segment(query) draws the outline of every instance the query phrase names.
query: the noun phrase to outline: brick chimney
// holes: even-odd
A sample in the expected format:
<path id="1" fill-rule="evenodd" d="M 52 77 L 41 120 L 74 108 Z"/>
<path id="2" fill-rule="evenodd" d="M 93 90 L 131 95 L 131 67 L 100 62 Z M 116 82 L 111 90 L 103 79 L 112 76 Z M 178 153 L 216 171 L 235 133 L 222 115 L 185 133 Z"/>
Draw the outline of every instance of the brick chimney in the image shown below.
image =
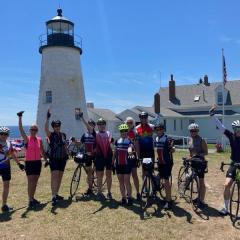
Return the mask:
<path id="1" fill-rule="evenodd" d="M 204 84 L 205 86 L 209 86 L 210 85 L 208 79 L 208 75 L 205 75 L 204 78 Z"/>
<path id="2" fill-rule="evenodd" d="M 157 92 L 154 96 L 154 110 L 156 114 L 159 114 L 160 112 L 160 94 L 158 93 Z"/>
<path id="3" fill-rule="evenodd" d="M 175 79 L 174 81 L 173 76 L 173 74 L 171 74 L 171 78 L 169 82 L 169 100 L 171 101 L 175 100 L 176 96 Z"/>

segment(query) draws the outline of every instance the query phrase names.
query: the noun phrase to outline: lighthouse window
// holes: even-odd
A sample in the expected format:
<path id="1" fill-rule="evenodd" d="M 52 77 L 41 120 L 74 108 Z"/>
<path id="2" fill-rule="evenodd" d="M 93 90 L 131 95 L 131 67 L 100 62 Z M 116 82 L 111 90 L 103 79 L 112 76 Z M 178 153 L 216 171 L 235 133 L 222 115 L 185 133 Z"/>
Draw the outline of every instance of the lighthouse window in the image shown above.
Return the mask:
<path id="1" fill-rule="evenodd" d="M 46 91 L 46 103 L 52 103 L 52 91 Z"/>
<path id="2" fill-rule="evenodd" d="M 75 118 L 76 120 L 80 120 L 81 118 L 81 109 L 79 108 L 75 108 Z"/>

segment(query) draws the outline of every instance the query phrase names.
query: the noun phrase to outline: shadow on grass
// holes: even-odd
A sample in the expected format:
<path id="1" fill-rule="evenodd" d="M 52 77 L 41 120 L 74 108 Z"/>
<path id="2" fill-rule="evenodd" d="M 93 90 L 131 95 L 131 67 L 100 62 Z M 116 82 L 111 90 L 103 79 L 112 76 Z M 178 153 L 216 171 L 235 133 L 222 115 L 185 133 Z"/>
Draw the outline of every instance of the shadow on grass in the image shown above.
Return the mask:
<path id="1" fill-rule="evenodd" d="M 224 217 L 218 212 L 218 210 L 208 205 L 205 205 L 203 208 L 199 209 L 196 211 L 195 212 L 196 214 L 204 220 L 209 220 L 210 217 L 222 217 L 220 218 Z"/>
<path id="2" fill-rule="evenodd" d="M 16 212 L 25 208 L 27 207 L 25 206 L 18 208 L 13 210 L 13 211 L 8 212 L 4 212 L 0 213 L 0 222 L 6 222 L 12 220 L 12 217 L 11 216 Z"/>
<path id="3" fill-rule="evenodd" d="M 52 207 L 51 209 L 51 213 L 55 215 L 59 214 L 55 211 L 60 208 L 61 209 L 65 209 L 69 207 L 72 203 L 72 199 L 70 198 L 68 199 L 65 200 L 65 199 L 58 202 L 57 205 Z"/>
<path id="4" fill-rule="evenodd" d="M 41 204 L 37 205 L 34 207 L 28 208 L 30 207 L 26 207 L 26 210 L 21 214 L 21 218 L 27 218 L 28 213 L 32 211 L 33 212 L 38 212 L 43 210 L 47 205 L 50 201 L 49 201 L 45 203 L 39 203 Z"/>

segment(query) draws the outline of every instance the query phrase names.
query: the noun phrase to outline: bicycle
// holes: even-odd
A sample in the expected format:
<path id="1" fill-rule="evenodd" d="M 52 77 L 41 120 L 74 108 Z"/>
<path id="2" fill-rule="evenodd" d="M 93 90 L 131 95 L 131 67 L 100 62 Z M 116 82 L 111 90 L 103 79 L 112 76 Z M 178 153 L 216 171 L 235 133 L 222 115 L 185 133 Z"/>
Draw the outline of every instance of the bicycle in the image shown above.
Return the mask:
<path id="1" fill-rule="evenodd" d="M 197 172 L 200 169 L 207 169 L 207 161 L 197 158 L 193 157 L 192 159 L 183 158 L 183 165 L 180 169 L 178 175 L 178 192 L 180 196 L 180 197 L 185 198 L 186 201 L 191 204 L 194 211 L 198 210 L 200 195 L 199 178 Z M 206 174 L 207 170 L 205 170 Z"/>
<path id="2" fill-rule="evenodd" d="M 155 199 L 157 197 L 157 193 L 158 191 L 160 195 L 163 200 L 165 200 L 166 194 L 165 196 L 164 182 L 159 173 L 155 173 L 154 163 L 151 158 L 145 158 L 139 161 L 143 162 L 142 163 L 143 171 L 145 171 L 145 176 L 144 178 L 140 196 L 141 196 L 141 202 L 140 206 L 143 211 L 150 205 L 151 200 Z M 172 185 L 172 175 L 170 178 L 170 182 Z"/>
<path id="3" fill-rule="evenodd" d="M 73 198 L 77 191 L 80 183 L 82 170 L 82 167 L 87 176 L 88 171 L 87 170 L 86 164 L 88 156 L 84 153 L 80 152 L 74 157 L 74 162 L 77 163 L 77 166 L 74 171 L 71 182 L 70 187 L 70 197 Z M 96 187 L 97 185 L 97 178 L 96 174 L 95 165 L 93 168 L 92 175 L 93 187 Z M 106 182 L 106 178 L 105 180 L 104 178 L 102 186 L 104 186 Z"/>
<path id="4" fill-rule="evenodd" d="M 238 220 L 238 216 L 240 200 L 240 163 L 227 163 L 221 162 L 221 166 L 220 169 L 223 173 L 224 171 L 224 166 L 227 165 L 236 167 L 236 174 L 234 178 L 230 195 L 230 218 L 233 224 Z M 236 207 L 235 205 L 236 203 Z"/>

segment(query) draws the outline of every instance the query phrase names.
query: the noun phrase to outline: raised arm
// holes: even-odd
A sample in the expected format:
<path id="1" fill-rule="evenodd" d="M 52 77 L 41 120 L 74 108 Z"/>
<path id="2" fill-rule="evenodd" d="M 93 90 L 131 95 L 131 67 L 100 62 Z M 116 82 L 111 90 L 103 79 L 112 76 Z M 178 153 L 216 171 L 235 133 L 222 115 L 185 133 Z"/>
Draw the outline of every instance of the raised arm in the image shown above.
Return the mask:
<path id="1" fill-rule="evenodd" d="M 20 133 L 22 137 L 23 138 L 25 143 L 29 142 L 28 141 L 28 138 L 23 128 L 22 119 L 23 111 L 19 112 L 17 114 L 19 118 L 18 124 Z"/>
<path id="2" fill-rule="evenodd" d="M 84 124 L 90 133 L 93 133 L 94 129 L 86 120 L 83 115 L 83 113 L 81 113 L 81 118 Z"/>
<path id="3" fill-rule="evenodd" d="M 49 120 L 51 116 L 51 114 L 49 110 L 48 109 L 47 116 L 45 123 L 45 132 L 48 138 L 50 137 L 51 133 L 49 130 Z"/>
<path id="4" fill-rule="evenodd" d="M 209 111 L 210 116 L 212 120 L 214 123 L 222 133 L 225 133 L 226 128 L 225 127 L 219 119 L 215 116 L 215 112 L 216 106 L 213 106 Z"/>

